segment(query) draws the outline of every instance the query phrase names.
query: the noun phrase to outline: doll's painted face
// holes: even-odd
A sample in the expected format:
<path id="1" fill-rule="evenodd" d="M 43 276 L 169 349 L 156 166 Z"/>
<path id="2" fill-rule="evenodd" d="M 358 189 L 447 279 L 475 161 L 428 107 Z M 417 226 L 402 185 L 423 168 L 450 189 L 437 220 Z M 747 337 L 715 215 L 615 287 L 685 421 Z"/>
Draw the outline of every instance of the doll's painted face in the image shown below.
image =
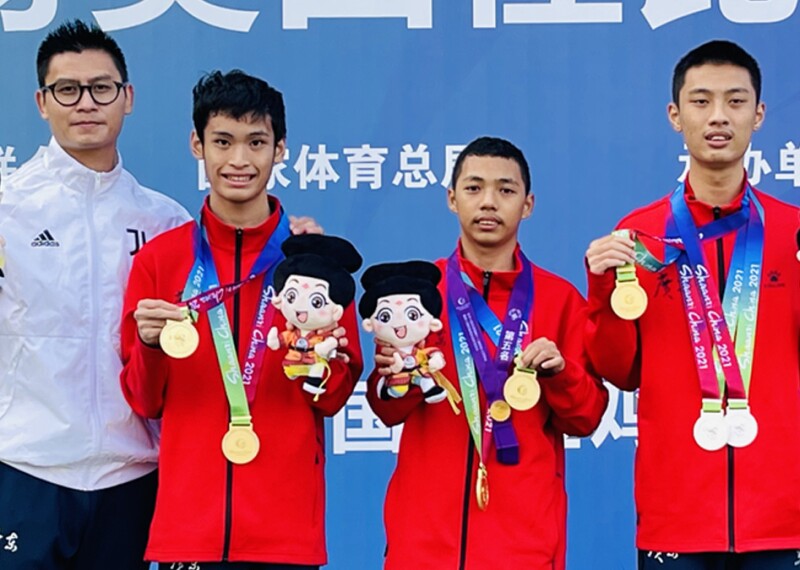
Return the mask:
<path id="1" fill-rule="evenodd" d="M 418 294 L 395 294 L 379 298 L 373 315 L 362 322 L 364 330 L 375 334 L 378 339 L 392 346 L 399 347 L 412 346 L 425 339 L 430 332 L 436 332 L 442 329 L 442 323 L 427 311 L 423 305 Z"/>
<path id="2" fill-rule="evenodd" d="M 296 328 L 303 330 L 317 330 L 329 328 L 336 324 L 343 314 L 343 307 L 332 301 L 329 295 L 329 285 L 327 281 L 307 276 L 291 275 L 287 279 L 283 288 L 273 299 L 273 303 L 281 312 L 288 322 L 292 323 Z"/>

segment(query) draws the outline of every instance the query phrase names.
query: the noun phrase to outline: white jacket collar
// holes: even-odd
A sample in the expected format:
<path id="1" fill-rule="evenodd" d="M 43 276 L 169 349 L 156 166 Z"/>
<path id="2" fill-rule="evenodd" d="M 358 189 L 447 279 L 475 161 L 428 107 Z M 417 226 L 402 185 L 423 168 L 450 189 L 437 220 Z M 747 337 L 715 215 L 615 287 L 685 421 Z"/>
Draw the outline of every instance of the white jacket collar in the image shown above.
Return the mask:
<path id="1" fill-rule="evenodd" d="M 46 168 L 55 172 L 62 181 L 68 186 L 83 190 L 89 189 L 100 192 L 113 186 L 119 179 L 123 171 L 122 159 L 118 152 L 116 165 L 110 172 L 98 172 L 83 165 L 67 153 L 57 142 L 53 136 L 44 152 L 43 159 Z"/>

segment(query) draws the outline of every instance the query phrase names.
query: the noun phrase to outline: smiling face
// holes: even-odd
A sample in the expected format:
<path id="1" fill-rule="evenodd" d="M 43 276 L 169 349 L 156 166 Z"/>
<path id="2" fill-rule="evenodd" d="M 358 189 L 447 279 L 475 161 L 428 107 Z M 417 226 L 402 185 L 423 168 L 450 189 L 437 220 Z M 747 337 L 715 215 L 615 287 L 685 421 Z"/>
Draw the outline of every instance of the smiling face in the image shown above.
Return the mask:
<path id="1" fill-rule="evenodd" d="M 40 114 L 49 124 L 54 138 L 65 151 L 86 166 L 98 171 L 109 171 L 116 165 L 117 157 L 116 143 L 122 128 L 124 116 L 132 111 L 133 99 L 133 88 L 129 85 L 125 85 L 116 100 L 107 105 L 100 105 L 94 102 L 87 90 L 83 92 L 76 105 L 64 106 L 57 102 L 49 90 L 37 90 L 36 101 Z M 73 81 L 85 86 L 102 80 L 122 83 L 122 78 L 111 56 L 103 50 L 86 50 L 81 52 L 67 52 L 56 54 L 51 58 L 45 79 L 45 86 L 61 81 Z"/>
<path id="2" fill-rule="evenodd" d="M 328 282 L 323 280 L 307 276 L 291 275 L 287 279 L 282 291 L 273 298 L 273 302 L 287 320 L 297 328 L 305 331 L 329 329 L 336 324 L 343 314 L 343 307 L 335 303 L 330 299 Z"/>
<path id="3" fill-rule="evenodd" d="M 749 72 L 745 68 L 729 64 L 705 64 L 687 69 L 684 84 L 680 90 L 678 104 L 670 103 L 668 109 L 669 120 L 675 130 L 682 133 L 691 158 L 692 169 L 722 170 L 726 169 L 741 170 L 743 157 L 751 141 L 752 133 L 760 127 L 764 119 L 765 107 L 764 102 L 758 102 Z"/>
<path id="4" fill-rule="evenodd" d="M 373 315 L 361 323 L 365 331 L 374 333 L 378 339 L 397 348 L 413 346 L 426 338 L 430 332 L 436 332 L 442 329 L 442 322 L 434 317 L 423 307 L 419 294 L 395 294 L 379 298 Z"/>
<path id="5" fill-rule="evenodd" d="M 266 187 L 274 165 L 282 161 L 285 150 L 285 140 L 275 141 L 270 117 L 258 118 L 248 115 L 238 120 L 223 114 L 217 114 L 210 117 L 204 131 L 202 141 L 194 130 L 191 136 L 191 148 L 195 158 L 204 160 L 206 173 L 211 188 L 210 193 L 211 209 L 224 220 L 228 218 L 241 219 L 240 212 L 247 212 L 251 218 L 264 219 L 263 212 L 267 208 Z"/>

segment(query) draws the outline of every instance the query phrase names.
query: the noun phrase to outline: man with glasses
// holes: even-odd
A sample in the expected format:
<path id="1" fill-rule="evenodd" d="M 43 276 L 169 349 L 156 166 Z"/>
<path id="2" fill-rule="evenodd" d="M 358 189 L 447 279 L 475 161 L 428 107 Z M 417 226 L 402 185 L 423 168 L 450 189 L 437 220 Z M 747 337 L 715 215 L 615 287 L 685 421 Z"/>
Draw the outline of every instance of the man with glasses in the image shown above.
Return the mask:
<path id="1" fill-rule="evenodd" d="M 170 198 L 144 188 L 122 167 L 116 144 L 125 117 L 132 109 L 134 91 L 129 82 L 124 57 L 116 42 L 99 29 L 78 21 L 55 28 L 42 42 L 37 57 L 38 82 L 36 102 L 53 135 L 47 149 L 1 182 L 0 227 L 6 242 L 6 279 L 0 294 L 0 568 L 4 570 L 113 568 L 127 570 L 146 568 L 143 557 L 156 487 L 157 433 L 129 409 L 120 391 L 119 323 L 123 288 L 134 254 L 143 241 L 190 218 L 184 209 Z"/>
<path id="2" fill-rule="evenodd" d="M 155 496 L 158 433 L 128 407 L 119 387 L 121 367 L 119 333 L 123 291 L 134 255 L 147 240 L 190 219 L 188 213 L 172 199 L 141 186 L 123 167 L 116 146 L 124 118 L 132 109 L 134 90 L 129 81 L 124 56 L 116 42 L 99 28 L 76 21 L 59 26 L 44 39 L 37 54 L 37 107 L 53 133 L 49 147 L 0 183 L 0 230 L 6 239 L 6 278 L 0 289 L 0 569 L 82 570 L 87 569 L 141 570 Z M 289 218 L 292 233 L 321 233 L 313 218 Z"/>

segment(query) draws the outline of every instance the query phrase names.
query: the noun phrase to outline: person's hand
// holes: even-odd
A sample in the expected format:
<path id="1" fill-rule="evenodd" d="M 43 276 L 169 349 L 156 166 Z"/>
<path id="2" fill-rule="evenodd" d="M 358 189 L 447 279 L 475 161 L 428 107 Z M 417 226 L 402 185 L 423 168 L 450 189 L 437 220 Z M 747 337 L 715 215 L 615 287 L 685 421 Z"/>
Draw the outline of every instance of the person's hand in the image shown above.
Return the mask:
<path id="1" fill-rule="evenodd" d="M 388 376 L 392 374 L 392 366 L 395 362 L 394 354 L 397 354 L 397 350 L 393 347 L 381 342 L 376 339 L 375 341 L 378 349 L 374 357 L 376 369 L 376 372 L 381 376 Z"/>
<path id="2" fill-rule="evenodd" d="M 528 368 L 535 369 L 537 373 L 546 376 L 554 375 L 564 370 L 566 363 L 556 344 L 552 341 L 545 337 L 540 337 L 526 346 L 519 358 L 519 365 L 523 368 Z"/>
<path id="3" fill-rule="evenodd" d="M 337 326 L 331 333 L 334 338 L 337 342 L 339 348 L 346 348 L 349 343 L 348 339 L 346 336 L 346 329 L 341 326 Z M 350 359 L 349 355 L 345 352 L 341 351 L 338 351 L 337 358 L 342 361 L 346 364 L 349 363 Z M 318 334 L 322 334 L 323 331 L 318 331 Z"/>
<path id="4" fill-rule="evenodd" d="M 403 359 L 398 350 L 393 355 L 393 361 L 391 365 L 390 364 L 390 369 L 392 374 L 397 374 L 403 370 Z"/>
<path id="5" fill-rule="evenodd" d="M 142 341 L 149 346 L 159 346 L 159 335 L 166 324 L 168 320 L 180 321 L 184 319 L 184 314 L 179 306 L 160 299 L 143 299 L 140 300 L 134 313 L 134 317 L 137 323 L 138 333 Z"/>
<path id="6" fill-rule="evenodd" d="M 634 252 L 634 242 L 628 237 L 613 235 L 608 235 L 591 242 L 586 252 L 586 259 L 590 270 L 593 274 L 600 275 L 609 269 L 619 267 L 635 261 Z"/>
<path id="7" fill-rule="evenodd" d="M 299 217 L 289 215 L 290 230 L 293 235 L 308 234 L 323 234 L 324 230 L 316 221 L 314 218 L 306 216 Z"/>

